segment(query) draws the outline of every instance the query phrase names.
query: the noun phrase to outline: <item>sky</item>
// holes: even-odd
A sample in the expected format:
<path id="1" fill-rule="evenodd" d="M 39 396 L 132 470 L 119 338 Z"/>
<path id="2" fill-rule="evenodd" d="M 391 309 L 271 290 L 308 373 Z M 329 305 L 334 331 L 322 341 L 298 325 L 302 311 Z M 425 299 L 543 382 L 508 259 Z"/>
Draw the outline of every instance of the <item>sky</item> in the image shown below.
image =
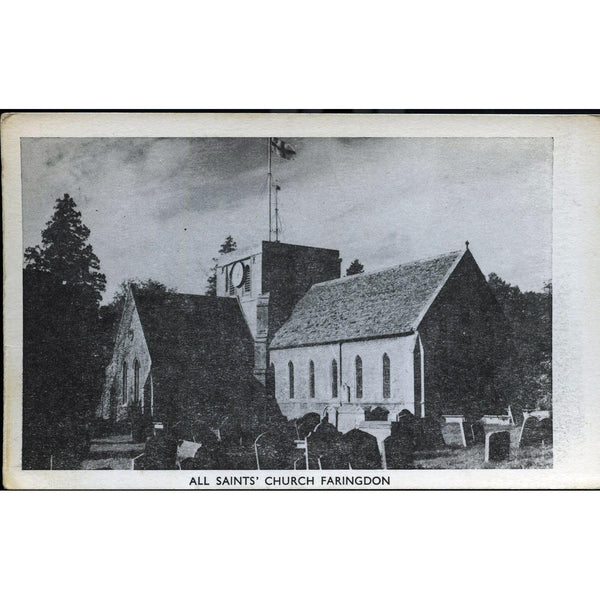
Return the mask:
<path id="1" fill-rule="evenodd" d="M 297 150 L 294 160 L 272 157 L 273 180 L 280 186 L 279 199 L 283 242 L 340 249 L 343 273 L 353 259 L 358 258 L 368 271 L 463 248 L 465 240 L 486 277 L 492 271 L 523 290 L 539 291 L 551 277 L 552 187 L 552 138 L 285 138 Z M 231 234 L 240 248 L 253 247 L 268 236 L 267 138 L 23 138 L 22 142 L 23 248 L 41 243 L 41 231 L 52 215 L 55 200 L 67 193 L 73 197 L 91 234 L 89 240 L 108 280 L 104 300 L 109 302 L 122 280 L 153 278 L 184 293 L 203 294 L 213 259 L 226 236 Z"/>

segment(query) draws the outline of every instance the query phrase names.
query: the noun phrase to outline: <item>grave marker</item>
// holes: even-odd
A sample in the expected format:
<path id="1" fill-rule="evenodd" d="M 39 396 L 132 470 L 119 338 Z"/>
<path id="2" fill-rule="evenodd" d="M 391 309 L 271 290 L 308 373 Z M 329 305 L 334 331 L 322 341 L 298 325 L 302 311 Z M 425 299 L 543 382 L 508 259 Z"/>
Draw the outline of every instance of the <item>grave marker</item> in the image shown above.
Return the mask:
<path id="1" fill-rule="evenodd" d="M 541 440 L 540 421 L 535 417 L 529 417 L 524 420 L 522 425 L 519 442 L 519 447 L 521 447 L 541 444 Z"/>
<path id="2" fill-rule="evenodd" d="M 507 430 L 503 431 L 489 432 L 486 434 L 485 457 L 485 462 L 495 461 L 493 462 L 508 460 L 510 456 L 510 432 Z"/>
<path id="3" fill-rule="evenodd" d="M 384 440 L 384 444 L 386 460 L 386 465 L 388 469 L 405 469 L 412 468 L 414 456 L 414 445 L 411 440 L 406 437 L 399 437 L 389 436 Z"/>
<path id="4" fill-rule="evenodd" d="M 464 423 L 465 419 L 464 416 L 454 415 L 443 415 L 446 422 L 442 427 L 442 434 L 446 445 L 451 446 L 457 446 L 466 447 L 467 445 L 464 427 Z"/>

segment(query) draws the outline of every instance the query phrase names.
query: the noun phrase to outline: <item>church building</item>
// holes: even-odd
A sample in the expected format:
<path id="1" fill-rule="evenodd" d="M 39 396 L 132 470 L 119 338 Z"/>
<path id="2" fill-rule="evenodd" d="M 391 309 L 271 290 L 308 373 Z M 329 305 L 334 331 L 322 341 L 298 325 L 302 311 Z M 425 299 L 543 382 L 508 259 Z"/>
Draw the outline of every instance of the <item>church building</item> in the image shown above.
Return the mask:
<path id="1" fill-rule="evenodd" d="M 403 409 L 419 417 L 447 414 L 482 414 L 503 407 L 493 390 L 498 363 L 507 351 L 507 322 L 468 246 L 462 250 L 369 273 L 341 277 L 341 261 L 338 250 L 264 241 L 256 248 L 222 255 L 216 266 L 216 297 L 176 294 L 147 298 L 129 289 L 97 416 L 114 423 L 125 420 L 134 405 L 152 420 L 174 421 L 199 416 L 215 426 L 228 417 L 234 406 L 253 401 L 259 388 L 265 396 L 274 395 L 278 409 L 289 420 L 314 411 L 345 431 L 368 419 L 394 421 Z"/>
<path id="2" fill-rule="evenodd" d="M 340 412 L 352 422 L 362 422 L 365 413 L 377 409 L 393 421 L 403 409 L 419 417 L 452 413 L 471 414 L 494 409 L 493 381 L 498 360 L 506 350 L 506 325 L 503 314 L 468 248 L 374 272 L 340 278 L 314 285 L 296 305 L 290 317 L 276 333 L 269 347 L 271 363 L 274 369 L 277 400 L 282 411 L 290 419 L 309 412 L 328 413 L 330 423 L 339 423 Z"/>

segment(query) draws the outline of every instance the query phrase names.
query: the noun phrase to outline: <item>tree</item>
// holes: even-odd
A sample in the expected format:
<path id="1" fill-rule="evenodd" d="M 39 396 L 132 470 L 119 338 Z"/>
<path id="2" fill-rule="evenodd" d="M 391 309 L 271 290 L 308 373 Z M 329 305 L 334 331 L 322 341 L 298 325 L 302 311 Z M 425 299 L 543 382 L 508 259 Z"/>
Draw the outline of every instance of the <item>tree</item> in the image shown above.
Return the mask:
<path id="1" fill-rule="evenodd" d="M 206 295 L 212 296 L 216 296 L 216 283 L 217 279 L 216 270 L 216 263 L 211 269 L 211 274 L 207 280 Z M 224 242 L 220 245 L 219 254 L 223 255 L 235 251 L 237 248 L 237 244 L 230 234 L 228 235 Z M 215 257 L 212 261 L 218 261 Z"/>
<path id="2" fill-rule="evenodd" d="M 346 271 L 346 275 L 348 276 L 363 273 L 364 271 L 364 267 L 362 263 L 357 259 L 354 259 Z"/>
<path id="3" fill-rule="evenodd" d="M 99 396 L 102 380 L 101 354 L 98 346 L 99 304 L 105 285 L 105 276 L 101 273 L 99 260 L 87 242 L 90 232 L 81 220 L 81 214 L 70 196 L 66 194 L 56 201 L 54 213 L 41 235 L 41 245 L 25 249 L 25 268 L 23 274 L 23 387 L 23 468 L 49 468 L 50 455 L 54 458 L 53 468 L 77 468 L 88 442 L 89 428 L 95 404 Z"/>
<path id="4" fill-rule="evenodd" d="M 523 292 L 516 286 L 511 285 L 492 272 L 488 278 L 489 284 L 503 310 L 511 329 L 511 339 L 514 350 L 504 366 L 502 376 L 507 395 L 517 407 L 534 407 L 551 408 L 552 350 L 552 283 L 546 283 L 542 292 Z"/>
<path id="5" fill-rule="evenodd" d="M 64 194 L 64 198 L 56 200 L 55 211 L 50 221 L 46 222 L 46 228 L 42 232 L 42 246 L 28 247 L 25 251 L 26 269 L 52 274 L 56 278 L 62 281 L 64 285 L 71 285 L 79 289 L 95 301 L 96 305 L 100 303 L 107 279 L 100 271 L 100 263 L 98 258 L 93 252 L 92 246 L 87 241 L 91 231 L 81 222 L 81 212 L 77 211 L 75 202 L 68 194 Z"/>

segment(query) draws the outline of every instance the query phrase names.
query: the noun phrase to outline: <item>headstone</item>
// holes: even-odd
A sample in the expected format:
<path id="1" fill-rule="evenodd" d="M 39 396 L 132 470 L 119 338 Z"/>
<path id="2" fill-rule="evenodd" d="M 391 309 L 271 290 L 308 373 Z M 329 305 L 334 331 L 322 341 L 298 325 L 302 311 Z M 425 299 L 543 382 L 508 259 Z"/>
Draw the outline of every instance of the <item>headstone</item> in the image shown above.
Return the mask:
<path id="1" fill-rule="evenodd" d="M 179 440 L 177 449 L 176 458 L 176 462 L 179 467 L 185 459 L 194 458 L 198 449 L 200 448 L 202 444 L 185 440 Z"/>
<path id="2" fill-rule="evenodd" d="M 551 418 L 552 414 L 551 415 L 552 410 L 534 409 L 523 409 L 523 418 L 526 419 L 530 417 L 534 417 L 538 419 L 538 420 L 542 420 L 547 418 Z"/>
<path id="3" fill-rule="evenodd" d="M 467 446 L 464 424 L 465 419 L 463 416 L 453 415 L 443 416 L 446 421 L 442 426 L 442 433 L 446 446 L 463 447 Z"/>
<path id="4" fill-rule="evenodd" d="M 402 440 L 402 443 L 406 448 L 410 448 L 414 451 L 417 439 L 417 429 L 418 423 L 414 416 L 411 413 L 410 416 L 399 416 L 398 421 L 391 423 L 391 438 Z"/>
<path id="5" fill-rule="evenodd" d="M 524 420 L 522 425 L 519 443 L 519 447 L 541 445 L 541 438 L 540 423 L 536 417 L 529 417 Z"/>
<path id="6" fill-rule="evenodd" d="M 256 445 L 256 451 L 258 452 L 260 469 L 288 469 L 293 467 L 293 461 L 297 454 L 295 450 L 294 436 L 291 431 L 284 427 L 274 427 L 261 436 Z"/>
<path id="7" fill-rule="evenodd" d="M 298 432 L 298 438 L 301 439 L 306 437 L 310 433 L 312 433 L 321 420 L 321 418 L 319 414 L 312 412 L 304 415 L 296 420 L 296 425 Z"/>
<path id="8" fill-rule="evenodd" d="M 387 469 L 407 469 L 412 468 L 414 457 L 414 445 L 411 440 L 401 436 L 389 436 L 384 441 L 386 460 L 386 465 Z"/>
<path id="9" fill-rule="evenodd" d="M 213 469 L 222 470 L 230 468 L 229 462 L 219 443 L 211 446 L 204 445 L 198 449 L 194 457 L 188 464 L 188 469 L 203 470 Z M 180 468 L 184 470 L 183 463 Z"/>
<path id="10" fill-rule="evenodd" d="M 348 451 L 348 461 L 353 469 L 380 469 L 382 465 L 377 439 L 372 435 L 354 428 L 343 436 L 343 442 L 347 445 Z"/>
<path id="11" fill-rule="evenodd" d="M 366 411 L 364 416 L 366 421 L 388 421 L 389 411 L 382 407 L 378 406 L 368 411 Z"/>
<path id="12" fill-rule="evenodd" d="M 485 457 L 485 462 L 496 462 L 508 460 L 510 455 L 510 432 L 506 430 L 504 431 L 489 432 L 486 434 Z"/>
<path id="13" fill-rule="evenodd" d="M 338 407 L 336 406 L 328 406 L 326 410 L 326 414 L 328 422 L 337 428 L 337 421 Z"/>
<path id="14" fill-rule="evenodd" d="M 307 438 L 309 457 L 309 464 L 311 460 L 322 469 L 348 469 L 348 449 L 342 440 L 342 435 L 329 423 L 321 423 L 317 429 Z"/>
<path id="15" fill-rule="evenodd" d="M 337 428 L 341 433 L 345 433 L 357 428 L 364 419 L 364 408 L 356 404 L 342 404 L 338 410 L 338 417 Z"/>

